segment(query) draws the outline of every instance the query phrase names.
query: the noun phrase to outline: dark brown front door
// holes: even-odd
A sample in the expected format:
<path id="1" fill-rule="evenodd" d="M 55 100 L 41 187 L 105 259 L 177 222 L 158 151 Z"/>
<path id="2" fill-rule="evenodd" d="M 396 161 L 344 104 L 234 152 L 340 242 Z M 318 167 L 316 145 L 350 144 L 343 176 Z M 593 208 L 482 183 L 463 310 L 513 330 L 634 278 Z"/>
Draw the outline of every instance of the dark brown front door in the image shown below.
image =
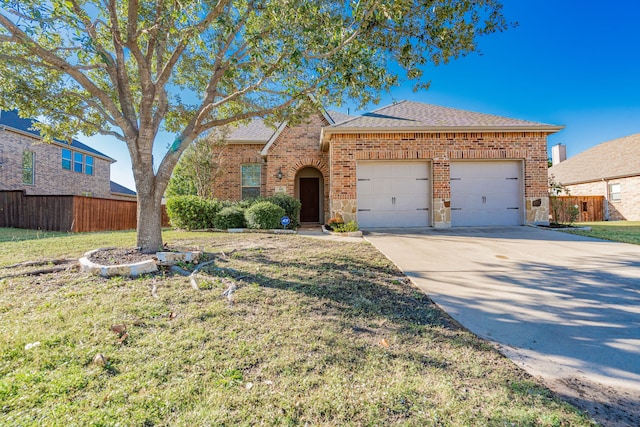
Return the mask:
<path id="1" fill-rule="evenodd" d="M 319 222 L 320 217 L 319 206 L 319 178 L 299 178 L 299 184 L 300 200 L 302 204 L 301 208 L 300 217 L 300 222 Z"/>

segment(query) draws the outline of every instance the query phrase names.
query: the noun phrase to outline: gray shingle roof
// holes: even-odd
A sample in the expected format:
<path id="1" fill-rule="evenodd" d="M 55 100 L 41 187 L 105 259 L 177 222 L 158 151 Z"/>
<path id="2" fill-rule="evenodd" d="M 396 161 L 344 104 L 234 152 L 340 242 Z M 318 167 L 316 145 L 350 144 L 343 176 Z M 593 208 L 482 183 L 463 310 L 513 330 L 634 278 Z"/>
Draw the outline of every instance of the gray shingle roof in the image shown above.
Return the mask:
<path id="1" fill-rule="evenodd" d="M 266 143 L 273 135 L 277 130 L 277 129 L 267 125 L 262 118 L 254 118 L 249 123 L 240 125 L 236 127 L 232 127 L 227 139 L 228 142 L 237 143 L 253 143 L 257 144 L 262 143 Z"/>
<path id="2" fill-rule="evenodd" d="M 231 131 L 227 137 L 227 141 L 231 143 L 253 143 L 257 144 L 262 143 L 267 143 L 276 132 L 279 129 L 267 125 L 262 118 L 254 118 L 249 123 L 240 125 L 236 127 L 232 127 Z M 326 113 L 336 124 L 354 117 L 337 111 L 327 110 Z"/>
<path id="3" fill-rule="evenodd" d="M 35 129 L 31 129 L 32 124 L 38 120 L 33 119 L 19 117 L 18 113 L 15 109 L 11 111 L 0 111 L 0 125 L 15 129 L 35 136 L 41 139 L 41 135 L 39 131 Z M 70 144 L 67 141 L 55 140 L 56 143 L 80 150 L 103 158 L 112 162 L 116 160 L 74 139 Z"/>
<path id="4" fill-rule="evenodd" d="M 333 131 L 375 130 L 379 131 L 392 130 L 426 130 L 483 129 L 487 128 L 505 130 L 521 130 L 526 129 L 550 131 L 558 131 L 563 127 L 540 123 L 456 109 L 411 101 L 402 101 L 334 125 L 329 128 Z"/>
<path id="5" fill-rule="evenodd" d="M 110 191 L 111 193 L 115 193 L 132 196 L 136 196 L 137 194 L 136 192 L 124 186 L 113 181 L 110 181 Z"/>
<path id="6" fill-rule="evenodd" d="M 548 173 L 554 175 L 555 181 L 566 185 L 622 177 L 640 175 L 640 132 L 629 136 L 602 143 L 562 162 L 550 168 Z"/>
<path id="7" fill-rule="evenodd" d="M 335 124 L 351 119 L 355 117 L 347 114 L 336 111 L 330 110 L 326 110 L 327 114 L 331 117 Z"/>

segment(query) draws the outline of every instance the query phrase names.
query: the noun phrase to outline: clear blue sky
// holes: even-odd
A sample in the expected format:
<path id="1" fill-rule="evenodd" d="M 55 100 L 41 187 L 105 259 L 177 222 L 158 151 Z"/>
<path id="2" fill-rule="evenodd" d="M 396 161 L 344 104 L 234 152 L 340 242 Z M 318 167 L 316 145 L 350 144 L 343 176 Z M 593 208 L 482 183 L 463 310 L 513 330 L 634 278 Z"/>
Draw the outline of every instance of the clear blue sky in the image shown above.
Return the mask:
<path id="1" fill-rule="evenodd" d="M 393 91 L 391 96 L 384 96 L 380 104 L 370 106 L 369 110 L 405 99 L 503 116 L 566 126 L 564 130 L 549 137 L 549 147 L 558 143 L 566 144 L 569 158 L 601 142 L 640 132 L 640 0 L 622 0 L 606 2 L 593 0 L 504 0 L 504 12 L 508 19 L 519 22 L 518 27 L 482 38 L 480 42 L 481 56 L 474 54 L 444 66 L 427 69 L 426 78 L 432 81 L 429 91 L 414 93 L 410 83 Z M 135 190 L 128 153 L 124 143 L 103 137 L 79 137 L 82 141 L 118 160 L 111 168 L 113 180 Z M 341 110 L 356 113 L 353 105 L 346 104 Z"/>

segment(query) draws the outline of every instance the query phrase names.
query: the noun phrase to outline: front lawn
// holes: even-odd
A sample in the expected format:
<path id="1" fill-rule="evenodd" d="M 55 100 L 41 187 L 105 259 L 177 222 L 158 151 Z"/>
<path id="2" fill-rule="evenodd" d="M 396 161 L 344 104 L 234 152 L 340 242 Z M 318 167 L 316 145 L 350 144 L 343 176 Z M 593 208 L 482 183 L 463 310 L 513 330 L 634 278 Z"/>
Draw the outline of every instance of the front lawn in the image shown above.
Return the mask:
<path id="1" fill-rule="evenodd" d="M 582 231 L 578 230 L 574 231 L 570 231 L 570 233 L 591 237 L 614 241 L 636 244 L 640 244 L 640 221 L 605 221 L 601 222 L 578 223 L 577 226 L 588 226 L 593 229 L 590 231 Z"/>
<path id="2" fill-rule="evenodd" d="M 92 277 L 73 271 L 44 275 L 0 279 L 0 425 L 40 426 L 97 425 L 156 426 L 248 425 L 489 426 L 593 426 L 591 422 L 477 337 L 461 329 L 402 277 L 396 267 L 367 243 L 330 242 L 293 235 L 200 233 L 167 232 L 164 239 L 171 244 L 203 248 L 216 263 L 203 268 L 196 291 L 185 277 L 167 273 L 134 279 Z M 134 232 L 121 232 L 58 236 L 0 242 L 0 266 L 37 258 L 77 256 L 94 247 L 133 245 Z M 30 267 L 0 268 L 0 277 L 26 270 Z M 232 283 L 238 287 L 229 299 L 221 295 Z"/>

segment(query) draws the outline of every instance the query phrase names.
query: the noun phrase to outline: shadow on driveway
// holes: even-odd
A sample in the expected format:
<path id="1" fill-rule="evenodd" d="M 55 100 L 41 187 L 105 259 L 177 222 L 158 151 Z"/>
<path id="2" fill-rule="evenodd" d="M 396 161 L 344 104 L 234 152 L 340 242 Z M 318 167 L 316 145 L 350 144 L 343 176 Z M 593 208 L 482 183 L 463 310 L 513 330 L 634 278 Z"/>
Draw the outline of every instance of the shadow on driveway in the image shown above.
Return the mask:
<path id="1" fill-rule="evenodd" d="M 443 230 L 377 230 L 369 233 L 366 238 L 393 261 L 425 292 L 450 315 L 477 335 L 492 341 L 509 357 L 533 375 L 542 377 L 548 386 L 607 425 L 640 425 L 640 246 L 598 240 L 559 232 L 522 227 L 501 228 L 467 228 Z"/>

